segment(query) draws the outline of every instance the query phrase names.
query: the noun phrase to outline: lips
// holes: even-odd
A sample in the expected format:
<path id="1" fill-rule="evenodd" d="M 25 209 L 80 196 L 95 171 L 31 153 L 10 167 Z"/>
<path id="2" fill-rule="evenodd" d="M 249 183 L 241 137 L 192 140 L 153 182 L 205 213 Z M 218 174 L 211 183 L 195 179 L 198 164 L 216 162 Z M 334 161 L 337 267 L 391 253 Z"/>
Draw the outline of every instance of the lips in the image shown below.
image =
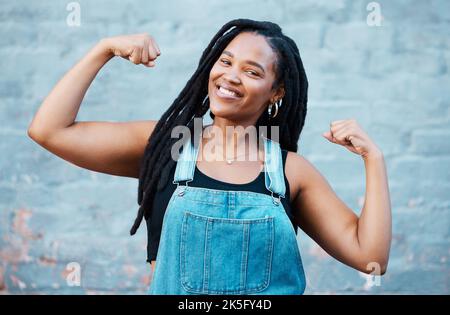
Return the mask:
<path id="1" fill-rule="evenodd" d="M 243 94 L 243 93 L 238 90 L 237 89 L 225 84 L 220 84 L 216 85 L 216 94 L 220 97 L 226 99 L 238 99 L 242 98 Z"/>

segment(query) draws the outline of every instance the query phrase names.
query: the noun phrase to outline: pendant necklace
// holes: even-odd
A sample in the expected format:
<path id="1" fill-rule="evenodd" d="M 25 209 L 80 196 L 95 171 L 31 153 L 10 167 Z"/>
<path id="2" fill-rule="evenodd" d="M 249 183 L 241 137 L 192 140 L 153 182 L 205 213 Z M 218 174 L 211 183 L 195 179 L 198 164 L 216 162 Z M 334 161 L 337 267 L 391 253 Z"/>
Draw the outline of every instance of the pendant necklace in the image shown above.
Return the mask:
<path id="1" fill-rule="evenodd" d="M 245 153 L 243 154 L 237 155 L 237 156 L 232 158 L 228 158 L 225 156 L 224 155 L 222 150 L 220 150 L 220 152 L 222 156 L 222 158 L 224 158 L 227 164 L 227 165 L 231 165 L 234 161 L 236 161 L 238 157 L 245 155 Z M 215 151 L 218 147 L 219 146 L 215 146 Z M 209 136 L 209 133 L 208 134 Z"/>
<path id="2" fill-rule="evenodd" d="M 243 154 L 241 154 L 231 158 L 227 158 L 226 155 L 225 157 L 222 150 L 219 150 L 222 152 L 220 152 L 222 156 L 222 158 L 224 158 L 225 159 L 227 164 L 230 165 L 234 162 L 238 160 L 237 159 L 238 157 L 246 155 L 245 153 Z M 218 147 L 214 148 L 217 149 L 217 148 Z"/>

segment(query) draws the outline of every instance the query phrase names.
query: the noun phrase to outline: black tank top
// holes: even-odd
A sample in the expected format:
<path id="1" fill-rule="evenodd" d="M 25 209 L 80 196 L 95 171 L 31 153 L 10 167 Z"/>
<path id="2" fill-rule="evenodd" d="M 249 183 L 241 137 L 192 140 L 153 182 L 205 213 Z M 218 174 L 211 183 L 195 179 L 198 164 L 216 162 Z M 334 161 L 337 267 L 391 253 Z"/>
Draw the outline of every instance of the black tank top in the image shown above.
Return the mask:
<path id="1" fill-rule="evenodd" d="M 173 184 L 172 179 L 174 177 L 175 167 L 173 167 L 169 176 L 170 179 L 164 189 L 156 193 L 153 203 L 153 208 L 151 216 L 146 220 L 148 236 L 147 253 L 147 263 L 156 260 L 162 227 L 163 219 L 168 203 L 177 186 L 176 184 Z M 203 173 L 196 167 L 195 168 L 193 181 L 188 183 L 189 186 L 232 191 L 249 191 L 271 195 L 265 186 L 265 175 L 264 171 L 260 172 L 257 178 L 250 183 L 240 184 L 227 183 L 210 177 Z M 286 188 L 286 194 L 285 198 L 281 198 L 281 201 L 287 214 L 293 225 L 296 235 L 297 233 L 297 227 L 293 219 L 290 201 L 290 190 L 288 181 L 284 172 L 287 154 L 288 150 L 282 150 L 283 166 L 283 170 Z"/>

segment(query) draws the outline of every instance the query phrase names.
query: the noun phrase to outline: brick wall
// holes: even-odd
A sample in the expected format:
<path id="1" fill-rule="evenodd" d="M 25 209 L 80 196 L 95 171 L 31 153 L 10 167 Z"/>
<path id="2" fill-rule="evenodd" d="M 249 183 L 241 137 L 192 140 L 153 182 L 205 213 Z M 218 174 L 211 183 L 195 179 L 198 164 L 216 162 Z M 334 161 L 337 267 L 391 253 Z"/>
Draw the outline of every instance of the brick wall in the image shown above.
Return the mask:
<path id="1" fill-rule="evenodd" d="M 133 238 L 128 232 L 137 211 L 137 180 L 91 172 L 71 164 L 46 151 L 27 137 L 27 128 L 36 110 L 59 78 L 101 38 L 126 33 L 148 32 L 158 40 L 162 53 L 154 69 L 134 65 L 119 58 L 112 60 L 103 68 L 87 93 L 77 119 L 123 121 L 142 119 L 158 119 L 178 94 L 195 69 L 201 53 L 217 30 L 230 19 L 244 17 L 277 22 L 299 47 L 310 83 L 308 116 L 299 144 L 299 151 L 321 171 L 341 198 L 359 214 L 365 190 L 364 166 L 361 159 L 343 148 L 329 143 L 321 135 L 332 120 L 355 118 L 383 150 L 387 162 L 393 210 L 393 239 L 388 270 L 378 286 L 370 286 L 363 275 L 330 257 L 302 232 L 298 238 L 308 280 L 307 294 L 398 293 L 449 293 L 450 129 L 450 76 L 449 1 L 378 1 L 382 15 L 381 26 L 368 26 L 368 1 L 335 0 L 281 1 L 216 1 L 125 1 L 78 1 L 81 11 L 80 27 L 69 27 L 66 21 L 68 1 L 2 1 L 0 9 L 0 262 L 0 294 L 45 293 L 81 294 L 102 293 L 144 294 L 150 279 L 150 269 L 146 262 L 146 241 L 145 224 Z M 81 286 L 69 286 L 66 280 L 72 273 L 65 267 L 75 261 L 81 268 Z"/>

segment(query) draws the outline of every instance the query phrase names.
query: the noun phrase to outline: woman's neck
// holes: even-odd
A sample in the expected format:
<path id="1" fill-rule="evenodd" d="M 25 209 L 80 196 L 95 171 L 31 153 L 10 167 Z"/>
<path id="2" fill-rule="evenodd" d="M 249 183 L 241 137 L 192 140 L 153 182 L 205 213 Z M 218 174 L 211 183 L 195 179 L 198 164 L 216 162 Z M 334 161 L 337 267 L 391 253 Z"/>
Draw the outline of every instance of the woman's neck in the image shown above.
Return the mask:
<path id="1" fill-rule="evenodd" d="M 261 156 L 257 156 L 262 153 L 258 140 L 257 128 L 252 124 L 235 124 L 222 120 L 217 121 L 215 120 L 213 124 L 204 126 L 202 139 L 202 143 L 209 152 L 216 155 L 216 157 L 231 158 L 236 158 L 239 160 L 247 160 L 252 161 L 261 160 Z"/>

